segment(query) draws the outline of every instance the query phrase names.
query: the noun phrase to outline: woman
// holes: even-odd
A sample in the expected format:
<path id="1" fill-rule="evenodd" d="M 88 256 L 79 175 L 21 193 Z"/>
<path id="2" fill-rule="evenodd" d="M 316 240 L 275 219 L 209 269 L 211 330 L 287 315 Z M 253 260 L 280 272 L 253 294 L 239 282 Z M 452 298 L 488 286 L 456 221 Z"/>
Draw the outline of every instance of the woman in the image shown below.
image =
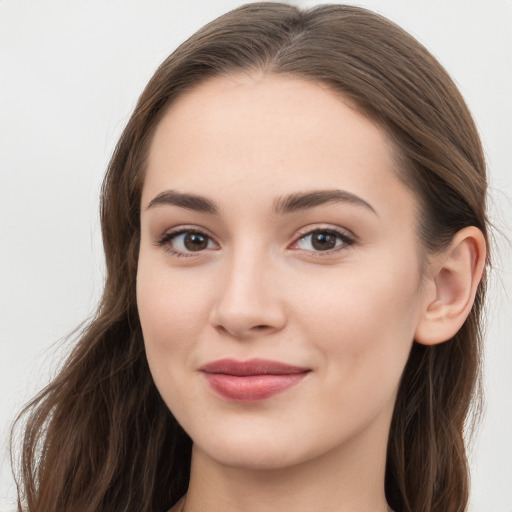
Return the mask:
<path id="1" fill-rule="evenodd" d="M 168 510 L 189 512 L 203 510 L 465 511 L 468 495 L 467 463 L 462 432 L 474 394 L 480 362 L 480 313 L 483 301 L 487 238 L 485 165 L 475 125 L 456 87 L 435 59 L 409 35 L 383 18 L 357 7 L 329 6 L 303 11 L 286 4 L 246 5 L 208 24 L 162 63 L 144 91 L 114 153 L 103 186 L 101 214 L 107 269 L 105 292 L 97 314 L 56 379 L 30 405 L 23 452 L 21 490 L 30 511 Z"/>

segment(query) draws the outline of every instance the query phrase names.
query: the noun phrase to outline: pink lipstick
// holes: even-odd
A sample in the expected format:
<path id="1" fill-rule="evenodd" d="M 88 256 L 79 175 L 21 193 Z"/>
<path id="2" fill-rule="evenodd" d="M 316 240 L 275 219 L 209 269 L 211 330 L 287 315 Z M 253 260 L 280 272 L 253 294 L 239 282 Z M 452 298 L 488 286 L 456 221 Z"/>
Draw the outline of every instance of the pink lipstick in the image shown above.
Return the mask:
<path id="1" fill-rule="evenodd" d="M 298 367 L 275 361 L 262 359 L 253 359 L 246 361 L 238 361 L 231 359 L 221 359 L 204 365 L 199 370 L 204 373 L 206 379 L 212 390 L 222 397 L 230 400 L 250 402 L 264 400 L 284 391 L 297 384 L 309 373 L 310 369 L 302 367 Z"/>

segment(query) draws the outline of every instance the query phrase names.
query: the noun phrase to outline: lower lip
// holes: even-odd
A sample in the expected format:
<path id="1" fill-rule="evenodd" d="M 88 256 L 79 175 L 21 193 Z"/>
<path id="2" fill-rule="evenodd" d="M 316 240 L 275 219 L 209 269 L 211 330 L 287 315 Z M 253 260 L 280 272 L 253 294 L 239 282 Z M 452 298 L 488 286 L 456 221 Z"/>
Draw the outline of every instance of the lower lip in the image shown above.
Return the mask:
<path id="1" fill-rule="evenodd" d="M 247 376 L 237 376 L 225 374 L 205 373 L 205 377 L 210 387 L 219 395 L 229 400 L 251 402 L 265 400 L 274 396 L 298 384 L 305 377 L 308 372 L 278 375 L 271 375 L 267 374 Z"/>

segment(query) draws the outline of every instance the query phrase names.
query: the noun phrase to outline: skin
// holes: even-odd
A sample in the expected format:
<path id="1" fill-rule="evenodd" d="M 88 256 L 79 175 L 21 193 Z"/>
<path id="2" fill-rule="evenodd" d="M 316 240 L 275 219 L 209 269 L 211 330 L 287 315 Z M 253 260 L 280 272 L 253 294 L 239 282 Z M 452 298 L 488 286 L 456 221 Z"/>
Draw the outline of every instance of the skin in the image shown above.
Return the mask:
<path id="1" fill-rule="evenodd" d="M 137 284 L 137 301 L 151 373 L 165 402 L 194 442 L 191 479 L 185 510 L 231 511 L 306 510 L 367 512 L 385 511 L 384 480 L 386 445 L 398 384 L 416 333 L 437 293 L 420 269 L 420 248 L 416 232 L 417 200 L 398 178 L 392 147 L 383 130 L 357 112 L 345 99 L 317 83 L 272 75 L 254 74 L 215 78 L 184 94 L 172 105 L 157 128 L 150 149 L 142 196 L 141 239 Z M 213 393 L 199 369 L 204 363 L 227 357 L 241 360 L 265 358 L 311 369 L 299 384 L 268 399 L 253 403 L 232 402 Z M 368 204 L 342 200 L 286 213 L 275 213 L 274 202 L 286 195 L 320 190 L 344 190 Z M 217 205 L 217 215 L 154 199 L 169 190 L 202 196 Z M 185 235 L 169 238 L 171 231 L 188 228 L 205 233 L 207 244 L 203 250 L 191 251 L 183 244 Z M 323 251 L 313 247 L 311 232 L 326 229 L 341 233 L 333 250 Z"/>

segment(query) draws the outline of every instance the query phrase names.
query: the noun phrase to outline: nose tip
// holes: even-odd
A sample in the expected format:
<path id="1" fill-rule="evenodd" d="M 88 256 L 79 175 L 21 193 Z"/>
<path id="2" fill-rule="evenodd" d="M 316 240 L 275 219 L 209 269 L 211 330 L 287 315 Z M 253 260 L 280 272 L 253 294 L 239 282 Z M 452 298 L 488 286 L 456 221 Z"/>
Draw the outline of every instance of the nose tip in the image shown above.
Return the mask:
<path id="1" fill-rule="evenodd" d="M 283 328 L 286 322 L 286 317 L 284 307 L 279 297 L 279 287 L 268 273 L 257 272 L 255 268 L 250 266 L 246 266 L 238 272 L 232 271 L 221 287 L 211 314 L 210 321 L 213 327 L 222 335 L 229 335 L 237 339 L 252 338 L 277 332 Z"/>

